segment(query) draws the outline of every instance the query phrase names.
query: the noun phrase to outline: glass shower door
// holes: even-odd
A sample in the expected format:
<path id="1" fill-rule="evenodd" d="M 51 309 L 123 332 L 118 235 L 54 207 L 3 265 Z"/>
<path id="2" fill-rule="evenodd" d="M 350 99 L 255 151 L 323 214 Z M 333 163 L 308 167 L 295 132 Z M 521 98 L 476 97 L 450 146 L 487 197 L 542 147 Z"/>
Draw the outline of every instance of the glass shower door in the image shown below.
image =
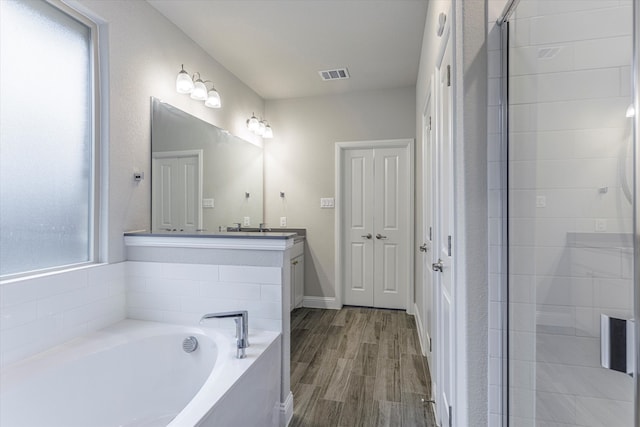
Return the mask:
<path id="1" fill-rule="evenodd" d="M 603 368 L 601 362 L 601 320 L 603 314 L 622 321 L 634 317 L 633 156 L 632 63 L 633 12 L 631 0 L 521 0 L 509 20 L 508 73 L 508 203 L 509 387 L 509 426 L 583 426 L 630 427 L 635 425 L 634 379 L 628 374 Z M 606 322 L 604 331 L 614 330 Z"/>

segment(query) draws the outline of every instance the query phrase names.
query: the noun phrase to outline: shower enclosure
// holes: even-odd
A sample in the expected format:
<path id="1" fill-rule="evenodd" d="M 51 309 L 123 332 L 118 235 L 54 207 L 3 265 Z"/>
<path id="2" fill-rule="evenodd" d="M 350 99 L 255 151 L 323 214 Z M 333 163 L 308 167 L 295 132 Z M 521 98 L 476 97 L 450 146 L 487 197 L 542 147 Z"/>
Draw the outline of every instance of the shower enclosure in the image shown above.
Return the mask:
<path id="1" fill-rule="evenodd" d="M 637 318 L 638 278 L 636 207 L 637 200 L 635 146 L 634 31 L 634 0 L 515 0 L 503 24 L 503 78 L 507 169 L 506 186 L 508 204 L 506 214 L 508 320 L 506 370 L 508 381 L 504 398 L 509 415 L 503 420 L 510 426 L 602 426 L 629 427 L 638 425 L 637 381 L 630 372 L 637 372 L 636 348 L 637 325 L 624 321 Z"/>

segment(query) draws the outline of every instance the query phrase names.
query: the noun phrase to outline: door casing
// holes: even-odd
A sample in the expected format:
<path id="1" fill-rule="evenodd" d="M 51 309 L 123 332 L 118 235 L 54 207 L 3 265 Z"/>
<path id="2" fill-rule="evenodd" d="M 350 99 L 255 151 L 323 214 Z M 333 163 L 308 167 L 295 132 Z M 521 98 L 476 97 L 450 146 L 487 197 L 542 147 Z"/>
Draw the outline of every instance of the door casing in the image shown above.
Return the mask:
<path id="1" fill-rule="evenodd" d="M 414 139 L 398 139 L 396 140 L 383 140 L 340 142 L 335 143 L 335 196 L 335 264 L 336 268 L 335 277 L 336 306 L 341 307 L 343 303 L 344 285 L 342 279 L 344 270 L 343 255 L 343 239 L 344 233 L 343 226 L 344 222 L 342 201 L 343 193 L 343 175 L 342 161 L 345 150 L 358 149 L 406 148 L 408 169 L 409 196 L 409 209 L 404 214 L 404 219 L 408 225 L 408 236 L 406 244 L 408 259 L 408 286 L 406 294 L 406 303 L 405 308 L 411 315 L 413 311 L 414 279 L 414 262 L 413 258 L 414 236 L 414 209 L 415 205 L 414 196 Z"/>

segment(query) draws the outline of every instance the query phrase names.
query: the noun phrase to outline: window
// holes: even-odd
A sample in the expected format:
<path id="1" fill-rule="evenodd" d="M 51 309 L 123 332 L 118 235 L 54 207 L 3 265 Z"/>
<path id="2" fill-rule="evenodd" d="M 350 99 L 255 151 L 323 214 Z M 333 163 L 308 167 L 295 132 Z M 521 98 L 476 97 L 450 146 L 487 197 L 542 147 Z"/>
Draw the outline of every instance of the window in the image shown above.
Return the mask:
<path id="1" fill-rule="evenodd" d="M 93 24 L 62 4 L 58 6 L 41 0 L 1 0 L 0 5 L 0 134 L 0 276 L 6 276 L 90 262 L 94 261 L 96 200 L 95 188 L 96 162 L 95 77 Z"/>

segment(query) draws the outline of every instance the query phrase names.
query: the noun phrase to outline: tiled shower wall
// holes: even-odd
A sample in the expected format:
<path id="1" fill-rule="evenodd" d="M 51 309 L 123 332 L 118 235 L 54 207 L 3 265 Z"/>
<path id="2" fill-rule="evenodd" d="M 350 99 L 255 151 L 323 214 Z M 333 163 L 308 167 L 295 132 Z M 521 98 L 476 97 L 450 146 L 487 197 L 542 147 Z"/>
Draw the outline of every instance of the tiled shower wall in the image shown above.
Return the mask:
<path id="1" fill-rule="evenodd" d="M 600 368 L 600 313 L 626 318 L 632 315 L 632 292 L 631 205 L 625 193 L 631 180 L 629 154 L 631 139 L 631 121 L 624 115 L 631 100 L 631 0 L 567 1 L 541 1 L 521 0 L 513 24 L 510 53 L 509 233 L 510 367 L 510 426 L 632 426 L 633 381 L 625 375 Z"/>

